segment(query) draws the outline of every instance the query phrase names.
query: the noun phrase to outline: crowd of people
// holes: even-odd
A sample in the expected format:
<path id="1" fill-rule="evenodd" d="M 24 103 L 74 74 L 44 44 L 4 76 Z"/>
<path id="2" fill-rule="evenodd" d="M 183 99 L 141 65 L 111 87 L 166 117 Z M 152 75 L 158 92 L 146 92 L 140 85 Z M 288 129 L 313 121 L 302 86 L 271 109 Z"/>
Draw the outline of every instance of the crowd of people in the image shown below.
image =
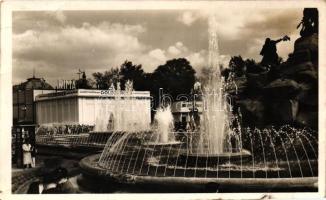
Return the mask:
<path id="1" fill-rule="evenodd" d="M 57 125 L 45 126 L 41 126 L 37 129 L 36 134 L 41 135 L 49 135 L 66 134 L 64 135 L 76 134 L 87 133 L 93 130 L 94 126 L 81 124 L 76 124 L 78 125 Z"/>
<path id="2" fill-rule="evenodd" d="M 27 193 L 30 194 L 65 194 L 65 193 L 69 194 L 73 193 L 77 193 L 77 190 L 69 180 L 68 173 L 67 169 L 66 169 L 62 167 L 57 168 L 51 172 L 44 175 L 41 179 L 31 183 L 28 189 Z"/>

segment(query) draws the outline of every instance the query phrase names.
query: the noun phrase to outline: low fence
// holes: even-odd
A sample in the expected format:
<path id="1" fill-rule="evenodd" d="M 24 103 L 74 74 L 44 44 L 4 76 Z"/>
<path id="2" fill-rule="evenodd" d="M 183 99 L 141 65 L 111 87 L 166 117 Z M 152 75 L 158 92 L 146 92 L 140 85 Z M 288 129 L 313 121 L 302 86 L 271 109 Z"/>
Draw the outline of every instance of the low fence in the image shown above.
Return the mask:
<path id="1" fill-rule="evenodd" d="M 44 145 L 55 146 L 76 147 L 93 147 L 104 148 L 105 145 L 107 141 L 111 134 L 112 133 L 84 133 L 82 134 L 74 134 L 64 135 L 66 134 L 58 135 L 37 135 L 36 138 L 36 145 Z"/>

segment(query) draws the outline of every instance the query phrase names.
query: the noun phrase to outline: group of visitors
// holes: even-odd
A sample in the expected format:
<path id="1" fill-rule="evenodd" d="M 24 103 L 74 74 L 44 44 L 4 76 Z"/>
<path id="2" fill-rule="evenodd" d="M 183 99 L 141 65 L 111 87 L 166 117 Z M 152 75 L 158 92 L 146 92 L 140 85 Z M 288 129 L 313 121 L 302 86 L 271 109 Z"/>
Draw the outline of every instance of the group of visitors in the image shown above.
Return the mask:
<path id="1" fill-rule="evenodd" d="M 62 167 L 59 167 L 57 168 L 51 172 L 46 174 L 38 181 L 31 183 L 28 189 L 27 193 L 30 194 L 58 194 L 73 193 L 77 193 L 76 189 L 70 181 L 68 175 L 68 170 Z"/>
<path id="2" fill-rule="evenodd" d="M 61 125 L 43 126 L 38 128 L 37 133 L 39 135 L 52 135 L 63 134 L 67 135 L 74 134 L 88 133 L 88 132 L 92 131 L 94 126 L 81 124 L 77 124 L 79 125 Z"/>

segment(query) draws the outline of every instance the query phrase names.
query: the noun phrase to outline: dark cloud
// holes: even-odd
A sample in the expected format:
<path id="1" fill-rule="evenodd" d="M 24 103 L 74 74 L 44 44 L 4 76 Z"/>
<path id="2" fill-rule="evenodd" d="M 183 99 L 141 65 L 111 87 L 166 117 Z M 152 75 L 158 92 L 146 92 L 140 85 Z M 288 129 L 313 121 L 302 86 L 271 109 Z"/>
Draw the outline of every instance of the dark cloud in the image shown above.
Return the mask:
<path id="1" fill-rule="evenodd" d="M 199 11 L 165 10 L 139 11 L 93 11 L 17 12 L 13 14 L 13 77 L 14 83 L 22 81 L 31 75 L 32 71 L 36 69 L 37 73 L 53 83 L 58 79 L 76 77 L 77 68 L 85 69 L 89 76 L 92 72 L 101 71 L 118 66 L 126 59 L 142 65 L 146 71 L 153 71 L 157 65 L 165 63 L 165 59 L 177 57 L 187 57 L 198 70 L 207 63 L 208 33 L 207 13 Z M 273 9 L 255 10 L 244 10 L 236 8 L 230 10 L 220 10 L 217 17 L 219 27 L 218 31 L 220 51 L 224 63 L 228 63 L 226 59 L 233 55 L 240 55 L 260 60 L 259 51 L 266 37 L 278 38 L 286 34 L 297 38 L 296 24 L 301 20 L 302 9 L 277 10 Z M 293 42 L 279 45 L 279 54 L 284 57 L 290 52 L 295 38 L 291 38 Z"/>
<path id="2" fill-rule="evenodd" d="M 301 21 L 302 9 L 266 9 L 261 11 L 257 11 L 256 15 L 252 16 L 248 15 L 246 20 L 244 22 L 238 29 L 239 36 L 235 37 L 224 37 L 220 39 L 220 44 L 221 50 L 224 54 L 235 55 L 241 55 L 245 57 L 253 58 L 257 60 L 261 59 L 259 53 L 264 42 L 267 37 L 274 39 L 278 39 L 286 35 L 292 36 L 292 41 L 287 43 L 278 45 L 279 47 L 279 55 L 285 58 L 289 52 L 284 51 L 284 49 L 289 50 L 293 48 L 293 41 L 299 37 L 298 32 L 296 29 L 297 24 Z"/>
<path id="3" fill-rule="evenodd" d="M 301 21 L 302 11 L 301 9 L 293 9 L 279 10 L 273 9 L 271 10 L 267 10 L 264 14 L 263 18 L 254 20 L 255 21 L 250 21 L 245 24 L 244 24 L 243 28 L 248 31 L 246 35 L 250 35 L 253 34 L 259 36 L 264 36 L 269 35 L 276 36 L 285 34 L 290 34 L 295 31 L 296 31 L 296 27 L 299 22 Z"/>

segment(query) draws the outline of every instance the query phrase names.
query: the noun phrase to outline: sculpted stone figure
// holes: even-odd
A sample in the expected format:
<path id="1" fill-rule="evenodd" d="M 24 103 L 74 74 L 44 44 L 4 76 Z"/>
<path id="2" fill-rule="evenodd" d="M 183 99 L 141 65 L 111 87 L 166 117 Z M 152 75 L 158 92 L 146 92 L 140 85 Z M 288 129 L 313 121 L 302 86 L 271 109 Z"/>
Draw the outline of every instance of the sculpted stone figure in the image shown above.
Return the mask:
<path id="1" fill-rule="evenodd" d="M 262 62 L 261 60 L 261 65 L 265 66 L 269 66 L 278 64 L 278 57 L 276 45 L 278 43 L 281 41 L 286 41 L 291 39 L 287 36 L 284 36 L 284 37 L 277 40 L 271 40 L 270 38 L 266 38 L 265 43 L 260 53 L 263 57 Z"/>
<path id="2" fill-rule="evenodd" d="M 300 33 L 300 34 L 302 37 L 306 37 L 310 36 L 315 33 L 318 33 L 318 12 L 317 8 L 305 8 L 303 12 L 303 17 L 301 21 L 298 25 L 297 28 L 302 27 Z"/>

